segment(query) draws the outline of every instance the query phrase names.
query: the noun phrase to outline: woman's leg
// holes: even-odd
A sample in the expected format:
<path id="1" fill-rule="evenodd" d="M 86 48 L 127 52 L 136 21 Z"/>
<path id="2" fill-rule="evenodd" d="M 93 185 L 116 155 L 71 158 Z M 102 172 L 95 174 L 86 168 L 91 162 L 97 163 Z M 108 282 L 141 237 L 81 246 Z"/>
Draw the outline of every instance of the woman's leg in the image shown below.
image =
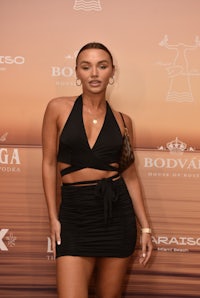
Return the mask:
<path id="1" fill-rule="evenodd" d="M 92 275 L 96 260 L 97 259 L 89 257 L 67 256 L 64 256 L 57 258 L 57 281 L 58 297 L 61 298 L 88 298 L 88 288 L 91 276 Z"/>
<path id="2" fill-rule="evenodd" d="M 127 257 L 129 258 L 104 258 L 98 259 L 97 264 L 97 274 L 96 285 L 97 297 L 100 298 L 120 298 L 122 294 L 122 289 L 125 275 L 126 275 L 127 270 L 129 262 L 131 257 Z"/>

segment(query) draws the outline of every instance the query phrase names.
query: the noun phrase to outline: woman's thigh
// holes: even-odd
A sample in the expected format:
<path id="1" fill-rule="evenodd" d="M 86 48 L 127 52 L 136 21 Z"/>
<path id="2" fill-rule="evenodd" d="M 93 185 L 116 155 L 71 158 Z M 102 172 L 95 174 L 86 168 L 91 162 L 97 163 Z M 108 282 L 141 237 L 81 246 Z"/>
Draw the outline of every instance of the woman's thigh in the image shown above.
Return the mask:
<path id="1" fill-rule="evenodd" d="M 91 257 L 68 256 L 64 256 L 57 258 L 57 262 L 56 266 L 57 270 L 57 283 L 58 297 L 61 298 L 84 298 L 88 297 L 88 288 L 89 284 L 94 268 L 96 259 Z"/>
<path id="2" fill-rule="evenodd" d="M 100 298 L 117 298 L 121 297 L 124 280 L 128 267 L 131 257 L 127 257 L 129 258 L 104 258 L 98 259 L 97 264 L 96 281 L 97 297 Z"/>

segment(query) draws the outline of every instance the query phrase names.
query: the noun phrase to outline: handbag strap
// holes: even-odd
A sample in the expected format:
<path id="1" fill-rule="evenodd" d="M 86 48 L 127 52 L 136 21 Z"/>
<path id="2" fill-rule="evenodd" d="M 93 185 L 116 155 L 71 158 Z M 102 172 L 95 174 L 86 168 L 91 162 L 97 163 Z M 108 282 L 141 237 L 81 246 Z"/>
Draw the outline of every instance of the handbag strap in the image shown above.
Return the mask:
<path id="1" fill-rule="evenodd" d="M 127 128 L 126 126 L 126 122 L 125 121 L 122 113 L 120 112 L 119 111 L 121 118 L 122 116 L 123 124 L 124 122 L 124 127 Z"/>
<path id="2" fill-rule="evenodd" d="M 125 132 L 125 136 L 129 136 L 128 128 L 127 127 L 122 113 L 120 112 L 119 112 L 123 121 Z"/>
<path id="3" fill-rule="evenodd" d="M 127 130 L 127 127 L 122 113 L 120 112 L 119 112 L 123 121 L 124 126 Z"/>

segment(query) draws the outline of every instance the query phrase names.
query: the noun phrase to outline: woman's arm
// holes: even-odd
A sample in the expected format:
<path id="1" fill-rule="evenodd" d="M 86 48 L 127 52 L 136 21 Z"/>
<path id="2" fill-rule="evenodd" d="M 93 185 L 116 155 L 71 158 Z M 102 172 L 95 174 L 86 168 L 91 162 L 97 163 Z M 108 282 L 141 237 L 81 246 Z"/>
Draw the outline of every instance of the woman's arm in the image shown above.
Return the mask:
<path id="1" fill-rule="evenodd" d="M 57 135 L 58 131 L 57 126 L 57 106 L 55 100 L 52 100 L 48 105 L 46 109 L 43 121 L 42 134 L 42 146 L 43 150 L 42 169 L 43 186 L 48 210 L 51 231 L 51 235 L 52 247 L 54 255 L 55 257 L 55 242 L 60 243 L 60 224 L 58 220 L 56 198 L 57 190 L 56 192 L 57 181 L 56 176 L 57 178 Z"/>
<path id="2" fill-rule="evenodd" d="M 124 171 L 122 175 L 127 186 L 130 195 L 132 199 L 133 204 L 136 216 L 141 227 L 141 229 L 147 228 L 151 228 L 150 227 L 146 213 L 146 212 L 142 195 L 141 188 L 137 174 L 136 169 L 134 164 L 132 164 L 129 168 Z M 139 262 L 145 265 L 148 261 L 151 255 L 153 247 L 152 244 L 151 238 L 151 234 L 147 233 L 142 233 L 141 239 L 142 249 L 142 254 Z M 125 121 L 128 128 L 131 143 L 133 144 L 133 132 L 131 119 L 128 116 L 124 115 L 125 117 Z"/>

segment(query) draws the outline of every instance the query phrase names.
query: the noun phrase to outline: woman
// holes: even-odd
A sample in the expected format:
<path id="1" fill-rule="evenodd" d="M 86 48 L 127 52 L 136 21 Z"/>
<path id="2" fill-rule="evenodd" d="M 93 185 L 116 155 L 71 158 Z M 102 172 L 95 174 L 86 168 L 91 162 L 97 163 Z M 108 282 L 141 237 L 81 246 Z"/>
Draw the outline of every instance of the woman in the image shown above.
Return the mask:
<path id="1" fill-rule="evenodd" d="M 106 100 L 106 90 L 109 83 L 113 85 L 115 69 L 110 51 L 102 44 L 93 42 L 82 47 L 77 56 L 76 67 L 77 84 L 82 86 L 82 94 L 78 97 L 65 97 L 52 99 L 47 107 L 44 118 L 43 127 L 43 183 L 49 214 L 53 252 L 56 257 L 57 273 L 57 285 L 59 298 L 83 298 L 88 297 L 88 286 L 95 267 L 96 269 L 96 296 L 105 298 L 121 297 L 123 281 L 130 259 L 135 247 L 137 233 L 135 215 L 140 223 L 142 230 L 141 238 L 142 250 L 140 261 L 144 266 L 148 261 L 152 251 L 151 232 L 145 211 L 134 163 L 129 166 L 123 173 L 119 174 L 119 162 L 124 132 L 124 126 L 120 113 L 112 109 Z M 57 166 L 61 175 L 61 194 L 62 198 L 59 210 L 57 213 L 56 200 Z M 133 141 L 131 120 L 127 115 L 123 115 L 132 142 Z"/>

